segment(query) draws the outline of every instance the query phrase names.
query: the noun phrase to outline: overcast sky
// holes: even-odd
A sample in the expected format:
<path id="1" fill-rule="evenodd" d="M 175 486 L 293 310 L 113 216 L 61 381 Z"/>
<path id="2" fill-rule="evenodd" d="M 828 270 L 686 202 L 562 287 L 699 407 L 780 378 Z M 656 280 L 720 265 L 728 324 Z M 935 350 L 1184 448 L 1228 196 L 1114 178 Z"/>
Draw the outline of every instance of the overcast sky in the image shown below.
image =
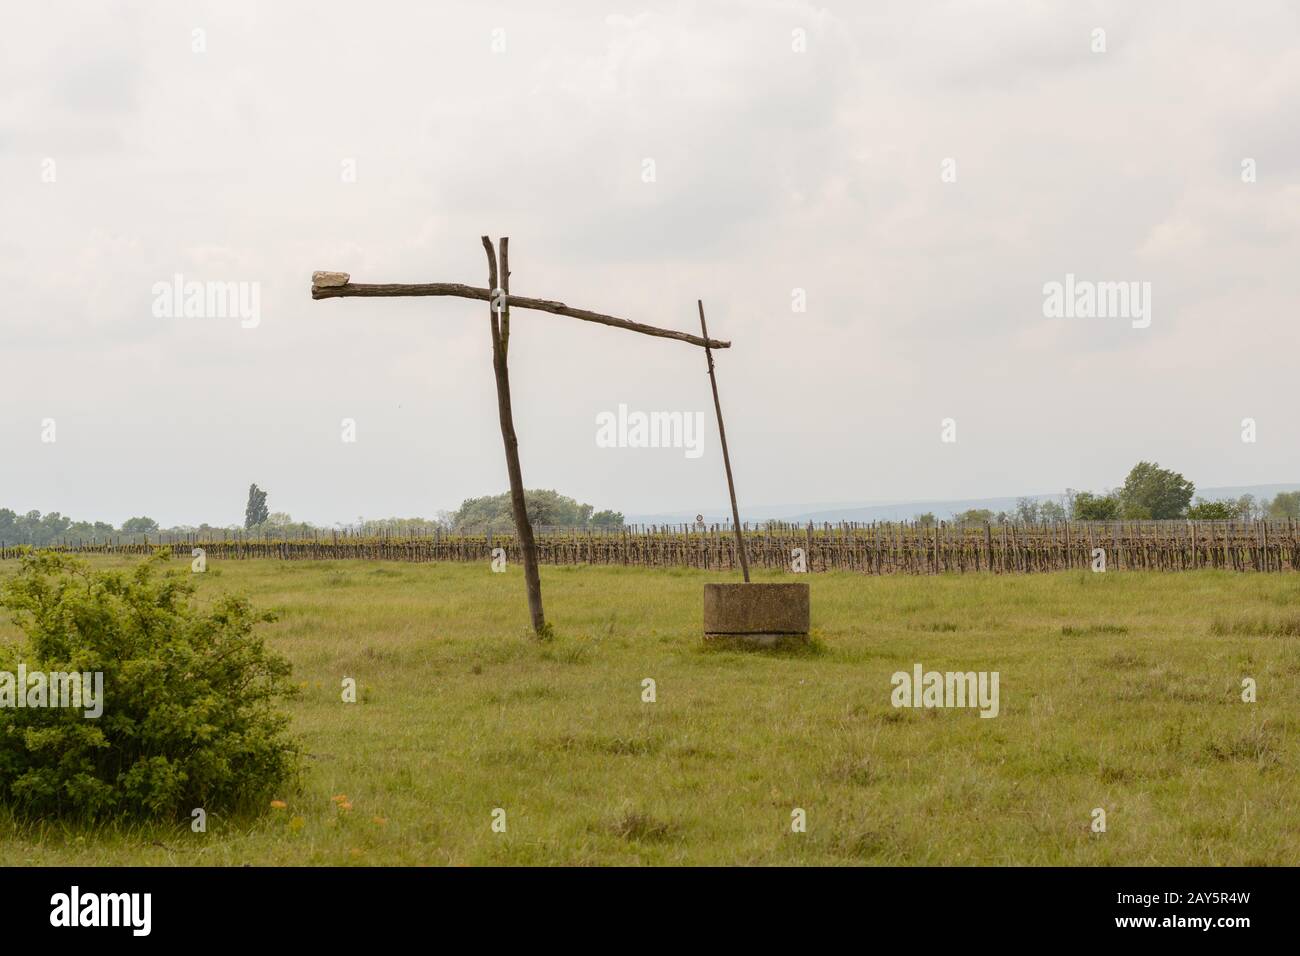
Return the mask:
<path id="1" fill-rule="evenodd" d="M 697 332 L 696 298 L 704 299 L 712 335 L 735 342 L 716 362 L 742 511 L 766 504 L 964 498 L 1115 486 L 1138 458 L 1155 459 L 1206 486 L 1300 481 L 1296 390 L 1300 375 L 1300 16 L 1292 2 L 608 3 L 53 3 L 7 3 L 0 61 L 0 506 L 114 521 L 145 512 L 163 524 L 241 521 L 248 483 L 268 489 L 270 509 L 317 522 L 424 515 L 506 488 L 485 303 L 450 299 L 310 299 L 313 269 L 347 270 L 356 282 L 487 281 L 480 234 L 510 235 L 513 292 Z M 631 513 L 702 509 L 727 500 L 703 355 L 694 347 L 540 313 L 515 311 L 509 359 L 525 483 Z M 631 410 L 704 412 L 704 451 L 597 447 L 595 418 L 624 404 Z M 1150 320 L 1045 317 L 1044 284 L 1076 280 L 1150 283 Z M 261 312 L 254 328 L 237 316 L 158 317 L 156 283 L 186 281 L 256 283 Z M 1242 419 L 1255 419 L 1257 441 L 1242 441 Z M 943 419 L 955 419 L 956 442 L 941 441 Z M 355 420 L 356 442 L 343 441 L 342 420 Z"/>

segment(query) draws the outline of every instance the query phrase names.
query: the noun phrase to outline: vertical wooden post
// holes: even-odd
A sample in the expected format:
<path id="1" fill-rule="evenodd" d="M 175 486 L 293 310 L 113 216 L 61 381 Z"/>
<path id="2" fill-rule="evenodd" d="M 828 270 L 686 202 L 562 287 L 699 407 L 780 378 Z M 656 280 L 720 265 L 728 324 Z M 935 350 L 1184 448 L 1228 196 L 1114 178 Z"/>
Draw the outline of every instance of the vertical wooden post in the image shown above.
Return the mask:
<path id="1" fill-rule="evenodd" d="M 512 511 L 521 548 L 527 594 L 533 631 L 540 637 L 546 631 L 542 601 L 535 540 L 528 515 L 519 459 L 517 437 L 513 422 L 508 370 L 509 315 L 508 300 L 509 287 L 508 238 L 500 239 L 500 282 L 498 286 L 497 257 L 489 237 L 483 235 L 482 240 L 488 258 L 490 298 L 489 302 L 493 351 L 493 364 L 497 390 L 499 417 L 505 451 L 511 495 Z M 498 287 L 504 294 L 499 316 L 496 300 Z"/>
<path id="2" fill-rule="evenodd" d="M 744 582 L 749 583 L 750 579 L 744 539 L 741 528 L 735 491 L 718 391 L 711 350 L 707 344 L 708 338 L 702 300 L 697 300 L 703 336 L 706 342 L 705 351 L 718 424 L 720 441 L 728 487 L 733 518 L 733 524 Z"/>

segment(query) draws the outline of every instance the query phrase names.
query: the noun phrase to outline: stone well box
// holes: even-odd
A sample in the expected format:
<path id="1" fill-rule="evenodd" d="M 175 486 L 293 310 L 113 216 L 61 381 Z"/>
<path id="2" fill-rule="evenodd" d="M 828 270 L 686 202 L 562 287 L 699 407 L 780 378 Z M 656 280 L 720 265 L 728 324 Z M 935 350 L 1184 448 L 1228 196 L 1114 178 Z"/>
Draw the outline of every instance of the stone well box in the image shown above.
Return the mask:
<path id="1" fill-rule="evenodd" d="M 761 645 L 769 645 L 788 640 L 807 640 L 810 624 L 810 600 L 809 585 L 805 583 L 740 584 L 711 583 L 704 586 L 704 630 L 706 639 L 730 639 Z"/>

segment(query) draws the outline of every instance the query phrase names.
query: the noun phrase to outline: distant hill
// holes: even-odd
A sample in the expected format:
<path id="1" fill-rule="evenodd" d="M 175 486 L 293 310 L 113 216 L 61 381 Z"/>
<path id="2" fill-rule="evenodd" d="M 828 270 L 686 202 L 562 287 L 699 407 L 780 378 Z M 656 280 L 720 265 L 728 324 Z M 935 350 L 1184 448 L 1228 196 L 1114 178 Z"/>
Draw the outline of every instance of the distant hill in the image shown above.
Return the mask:
<path id="1" fill-rule="evenodd" d="M 847 521 L 864 522 L 909 520 L 919 514 L 931 512 L 941 520 L 970 509 L 987 509 L 993 512 L 1013 511 L 1019 498 L 1030 498 L 1037 501 L 1063 501 L 1063 493 L 1050 494 L 1031 494 L 1008 497 L 895 502 L 817 503 L 754 506 L 741 502 L 741 519 L 748 523 L 774 520 L 817 523 Z M 1198 488 L 1195 496 L 1209 500 L 1236 498 L 1249 493 L 1258 499 L 1270 499 L 1278 493 L 1300 490 L 1300 483 Z M 697 513 L 669 512 L 654 514 L 626 514 L 626 521 L 632 524 L 673 524 L 694 522 Z M 725 523 L 730 521 L 729 505 L 710 507 L 702 513 L 707 523 Z"/>

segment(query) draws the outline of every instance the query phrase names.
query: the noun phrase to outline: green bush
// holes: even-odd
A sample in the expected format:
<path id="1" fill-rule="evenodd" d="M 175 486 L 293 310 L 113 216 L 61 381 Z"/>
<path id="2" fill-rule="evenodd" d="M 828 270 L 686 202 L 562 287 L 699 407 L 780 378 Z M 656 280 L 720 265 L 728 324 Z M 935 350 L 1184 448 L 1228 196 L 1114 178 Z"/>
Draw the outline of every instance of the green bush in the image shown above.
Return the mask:
<path id="1" fill-rule="evenodd" d="M 1217 521 L 1225 521 L 1237 519 L 1239 514 L 1236 502 L 1223 500 L 1207 501 L 1198 498 L 1195 503 L 1189 507 L 1186 516 L 1190 520 Z"/>
<path id="2" fill-rule="evenodd" d="M 299 769 L 300 749 L 278 704 L 293 695 L 288 661 L 268 650 L 253 628 L 273 616 L 256 613 L 244 597 L 226 596 L 201 609 L 191 600 L 195 587 L 184 573 L 158 573 L 168 554 L 163 551 L 128 572 L 92 570 L 84 561 L 47 551 L 23 555 L 20 572 L 0 590 L 0 603 L 11 611 L 26 640 L 17 646 L 0 647 L 0 672 L 16 673 L 20 662 L 31 672 L 103 672 L 103 708 L 101 716 L 88 719 L 83 708 L 0 706 L 0 801 L 20 812 L 43 816 L 112 817 L 188 817 L 194 807 L 217 812 L 248 806 L 289 784 Z"/>
<path id="3" fill-rule="evenodd" d="M 1075 520 L 1086 521 L 1111 521 L 1119 519 L 1121 515 L 1121 504 L 1116 495 L 1110 493 L 1099 495 L 1088 492 L 1080 492 L 1073 498 L 1072 516 Z"/>

